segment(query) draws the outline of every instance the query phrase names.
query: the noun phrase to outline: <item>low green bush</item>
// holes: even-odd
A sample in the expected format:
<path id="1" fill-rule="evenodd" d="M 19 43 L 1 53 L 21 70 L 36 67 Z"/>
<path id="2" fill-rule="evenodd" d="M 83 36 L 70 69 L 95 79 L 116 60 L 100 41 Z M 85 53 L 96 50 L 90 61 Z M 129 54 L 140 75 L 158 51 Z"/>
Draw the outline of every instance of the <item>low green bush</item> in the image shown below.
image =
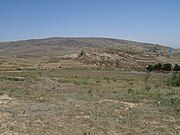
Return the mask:
<path id="1" fill-rule="evenodd" d="M 0 76 L 0 81 L 5 81 L 3 80 L 8 81 L 24 81 L 24 78 L 22 77 L 12 77 L 6 76 L 2 76 L 1 78 Z"/>
<path id="2" fill-rule="evenodd" d="M 25 97 L 29 94 L 29 90 L 27 89 L 19 88 L 14 89 L 10 90 L 9 96 L 12 97 L 25 98 L 27 98 Z"/>
<path id="3" fill-rule="evenodd" d="M 180 87 L 180 74 L 173 74 L 171 79 L 168 81 L 168 85 L 177 86 L 175 87 Z"/>

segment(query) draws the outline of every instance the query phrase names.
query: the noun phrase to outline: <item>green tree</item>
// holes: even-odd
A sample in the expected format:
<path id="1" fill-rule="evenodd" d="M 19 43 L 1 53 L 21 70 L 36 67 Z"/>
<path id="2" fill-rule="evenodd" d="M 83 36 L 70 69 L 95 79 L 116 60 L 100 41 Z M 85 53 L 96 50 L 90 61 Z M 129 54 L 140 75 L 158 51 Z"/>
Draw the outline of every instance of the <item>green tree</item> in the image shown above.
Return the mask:
<path id="1" fill-rule="evenodd" d="M 163 68 L 162 66 L 163 71 L 171 71 L 172 69 L 172 65 L 169 63 L 163 64 Z"/>
<path id="2" fill-rule="evenodd" d="M 176 63 L 173 69 L 173 71 L 180 71 L 180 66 L 177 64 Z"/>
<path id="3" fill-rule="evenodd" d="M 147 71 L 153 71 L 154 67 L 153 65 L 148 65 L 146 68 Z"/>
<path id="4" fill-rule="evenodd" d="M 153 69 L 153 70 L 158 71 L 160 71 L 162 69 L 163 65 L 160 63 L 159 63 L 155 65 Z"/>

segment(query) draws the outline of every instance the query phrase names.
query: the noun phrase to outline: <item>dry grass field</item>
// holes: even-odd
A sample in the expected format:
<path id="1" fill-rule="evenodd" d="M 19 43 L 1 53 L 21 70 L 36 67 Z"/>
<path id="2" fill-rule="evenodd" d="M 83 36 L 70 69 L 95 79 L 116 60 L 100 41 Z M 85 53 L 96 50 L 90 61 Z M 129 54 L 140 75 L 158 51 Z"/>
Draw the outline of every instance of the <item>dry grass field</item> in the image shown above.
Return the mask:
<path id="1" fill-rule="evenodd" d="M 134 42 L 129 42 L 104 39 L 103 40 L 71 39 L 78 49 L 73 50 L 74 46 L 69 43 L 69 40 L 65 42 L 64 39 L 50 39 L 50 41 L 26 41 L 16 43 L 1 43 L 0 48 L 0 134 L 5 135 L 99 135 L 158 135 L 180 135 L 180 87 L 176 87 L 169 84 L 169 81 L 172 77 L 172 73 L 167 74 L 154 72 L 150 73 L 144 72 L 144 68 L 148 62 L 152 63 L 165 61 L 180 64 L 180 56 L 178 52 L 172 56 L 161 55 L 157 52 L 151 52 L 151 45 L 145 45 Z M 130 51 L 127 48 L 133 43 L 138 50 Z M 53 47 L 46 45 L 49 43 L 56 42 Z M 118 58 L 118 64 L 113 63 L 114 58 Z M 91 46 L 96 43 L 101 45 L 95 48 Z M 62 47 L 61 44 L 68 44 L 69 48 Z M 60 49 L 58 53 L 58 43 Z M 143 68 L 138 68 L 141 64 Z M 149 53 L 146 49 L 150 48 Z M 141 53 L 137 54 L 139 49 Z M 83 46 L 78 44 L 86 44 Z M 103 44 L 105 47 L 102 49 Z"/>

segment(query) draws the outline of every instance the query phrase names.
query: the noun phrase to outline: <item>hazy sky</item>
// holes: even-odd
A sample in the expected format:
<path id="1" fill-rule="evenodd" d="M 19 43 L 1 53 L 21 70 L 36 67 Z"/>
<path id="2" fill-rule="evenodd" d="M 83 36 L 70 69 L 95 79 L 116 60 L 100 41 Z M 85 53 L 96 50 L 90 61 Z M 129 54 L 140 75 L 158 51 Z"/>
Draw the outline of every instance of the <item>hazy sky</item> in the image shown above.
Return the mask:
<path id="1" fill-rule="evenodd" d="M 56 36 L 65 36 L 102 37 L 112 37 L 116 38 L 147 42 L 156 43 L 167 45 L 180 48 L 180 0 L 0 0 L 0 41 L 4 41 L 24 39 L 37 38 L 49 37 Z"/>

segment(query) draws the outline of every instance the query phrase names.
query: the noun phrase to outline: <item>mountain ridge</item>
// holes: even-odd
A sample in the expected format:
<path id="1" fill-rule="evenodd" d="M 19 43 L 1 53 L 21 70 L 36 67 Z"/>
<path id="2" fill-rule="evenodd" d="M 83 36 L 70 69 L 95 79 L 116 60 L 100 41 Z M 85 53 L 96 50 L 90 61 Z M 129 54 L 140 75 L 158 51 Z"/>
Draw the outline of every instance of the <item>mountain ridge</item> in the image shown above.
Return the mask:
<path id="1" fill-rule="evenodd" d="M 32 41 L 44 40 L 59 39 L 104 39 L 109 40 L 120 41 L 126 43 L 124 42 L 129 43 L 127 42 L 138 44 L 149 45 L 153 45 L 167 47 L 175 49 L 180 49 L 180 48 L 169 47 L 171 46 L 155 43 L 147 42 L 139 41 L 124 39 L 116 38 L 100 37 L 46 37 L 44 38 L 36 38 L 24 39 L 20 40 L 4 41 L 0 41 L 0 44 L 11 43 L 19 42 Z"/>

